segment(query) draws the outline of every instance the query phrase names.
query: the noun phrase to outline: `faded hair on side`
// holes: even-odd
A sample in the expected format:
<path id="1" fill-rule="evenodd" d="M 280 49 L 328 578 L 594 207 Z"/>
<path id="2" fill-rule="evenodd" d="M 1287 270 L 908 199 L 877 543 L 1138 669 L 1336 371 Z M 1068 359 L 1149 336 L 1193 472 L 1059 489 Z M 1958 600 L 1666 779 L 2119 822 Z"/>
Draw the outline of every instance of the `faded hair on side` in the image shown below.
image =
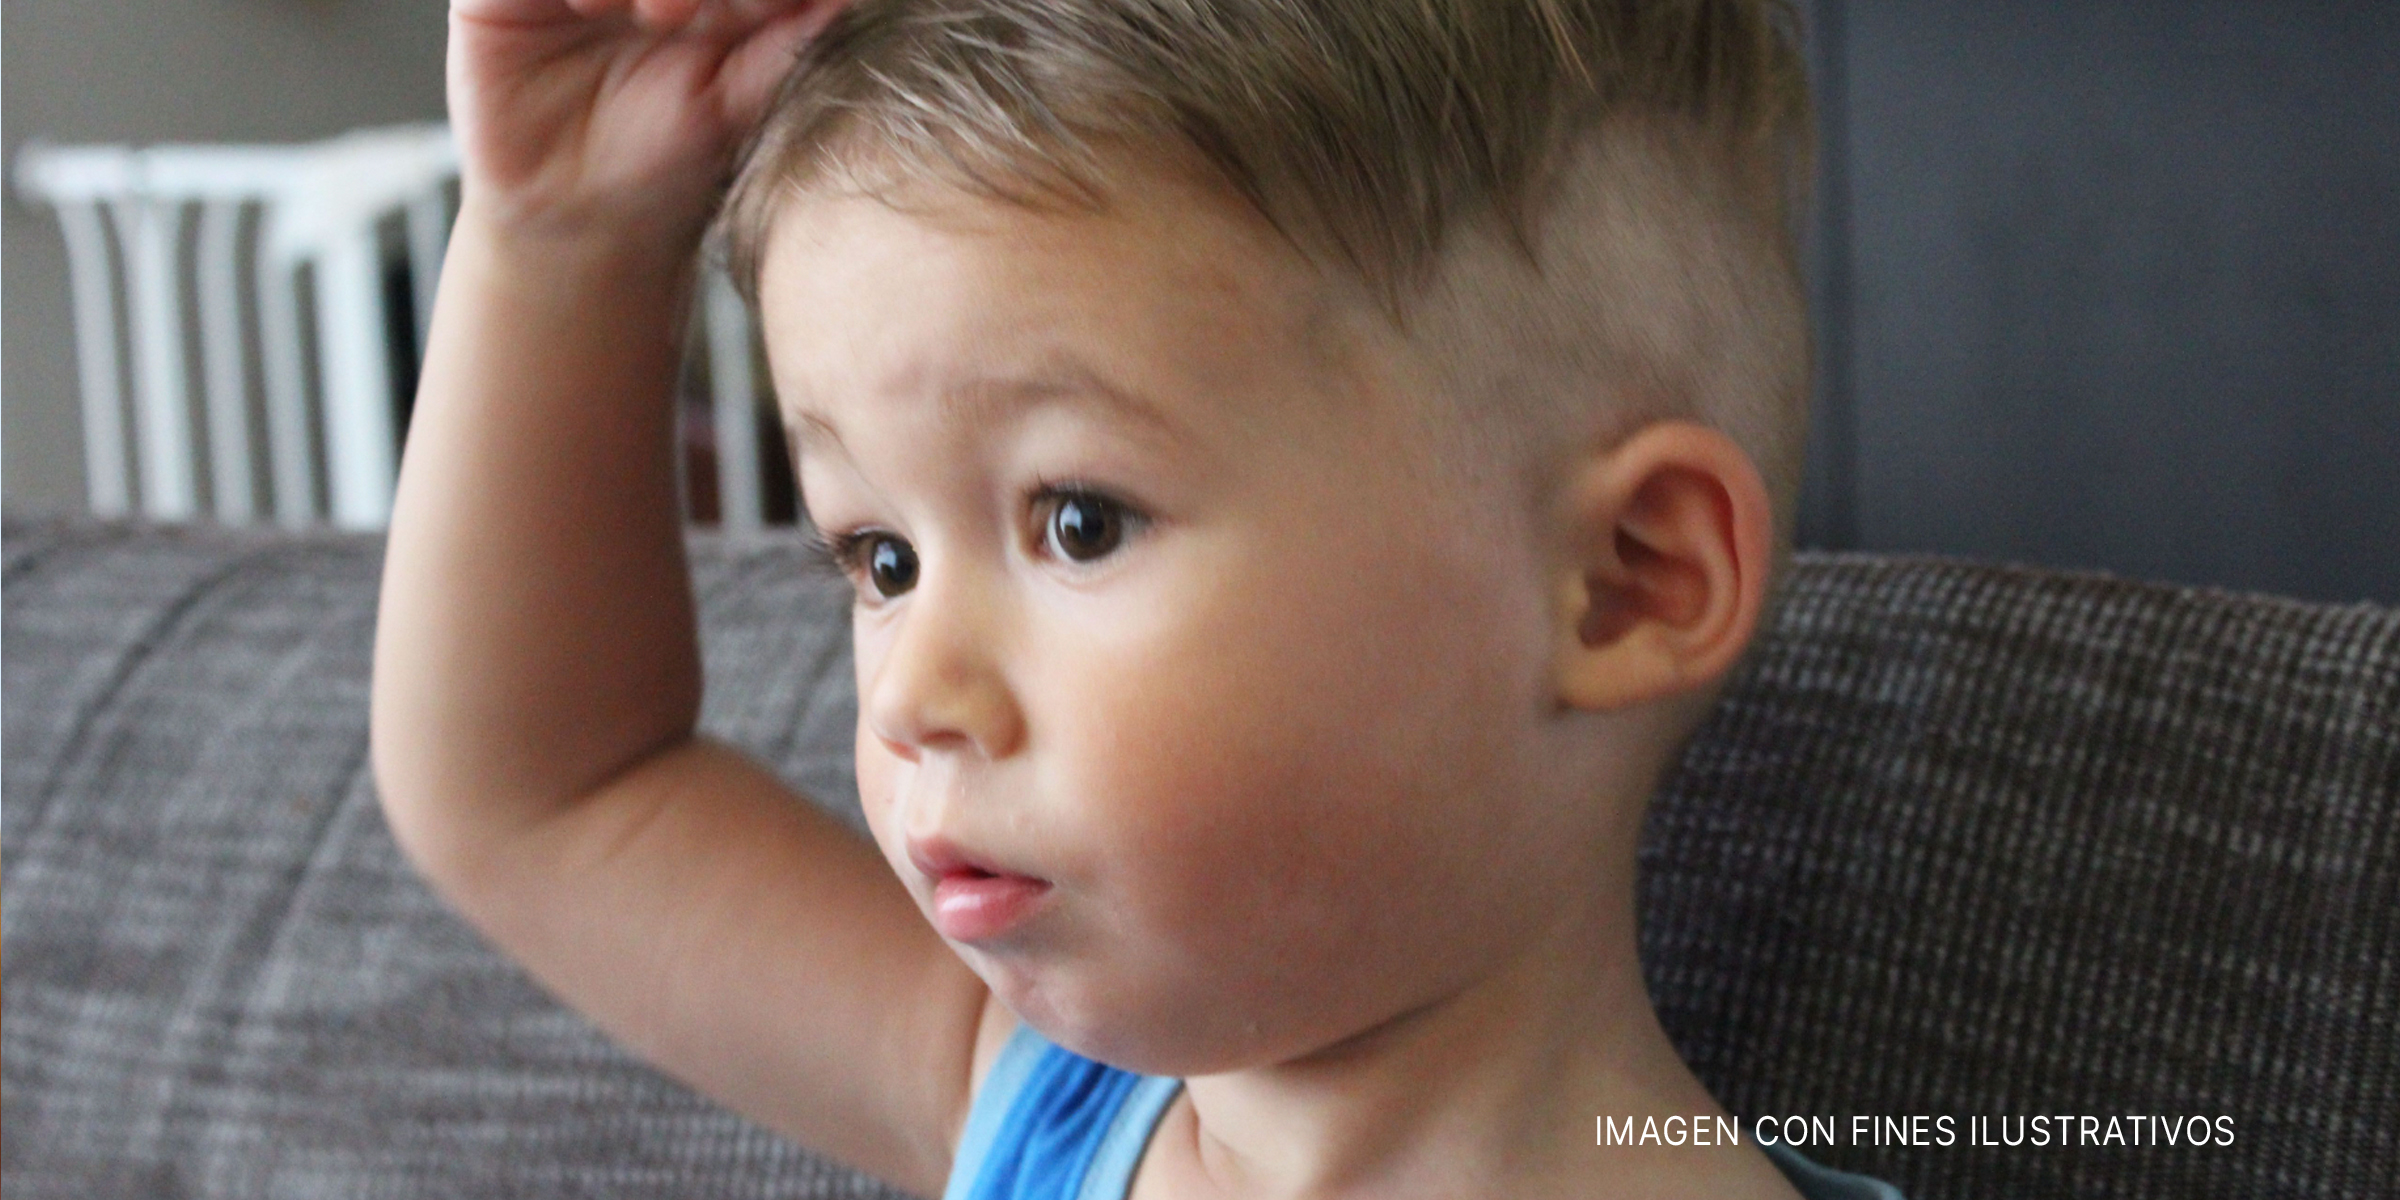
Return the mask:
<path id="1" fill-rule="evenodd" d="M 1797 18 L 1788 0 L 858 0 L 806 49 L 749 145 L 719 221 L 732 276 L 752 303 L 770 224 L 789 196 L 832 178 L 872 187 L 899 175 L 931 176 L 995 199 L 1028 204 L 1105 205 L 1114 158 L 1128 147 L 1166 151 L 1212 174 L 1303 253 L 1365 286 L 1399 324 L 1419 305 L 1477 307 L 1491 337 L 1470 329 L 1478 314 L 1448 314 L 1458 343 L 1516 357 L 1448 380 L 1450 390 L 1545 413 L 1546 421 L 1470 421 L 1479 439 L 1589 437 L 1591 413 L 1555 419 L 1592 396 L 1596 371 L 1646 398 L 1603 418 L 1610 427 L 1683 414 L 1720 426 L 1757 460 L 1778 513 L 1778 577 L 1789 545 L 1805 429 L 1808 348 L 1793 232 L 1812 166 L 1811 112 Z M 1498 281 L 1445 279 L 1445 253 L 1467 233 L 1514 249 L 1521 273 Z"/>

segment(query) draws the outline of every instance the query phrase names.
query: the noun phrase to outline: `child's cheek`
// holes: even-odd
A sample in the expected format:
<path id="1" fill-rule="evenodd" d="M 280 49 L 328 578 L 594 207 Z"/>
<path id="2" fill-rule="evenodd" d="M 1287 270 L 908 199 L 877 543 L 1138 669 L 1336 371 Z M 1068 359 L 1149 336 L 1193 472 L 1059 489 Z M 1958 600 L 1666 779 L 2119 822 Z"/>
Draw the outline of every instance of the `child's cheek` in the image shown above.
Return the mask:
<path id="1" fill-rule="evenodd" d="M 1099 886 L 1127 930 L 1110 948 L 1119 969 L 1152 985 L 1142 1025 L 1182 1030 L 1179 1066 L 1224 1066 L 1218 1056 L 1290 1049 L 1409 1004 L 1438 982 L 1425 964 L 1503 942 L 1520 918 L 1512 888 L 1491 885 L 1492 862 L 1529 862 L 1515 766 L 1526 750 L 1495 716 L 1524 707 L 1535 690 L 1540 627 L 1488 587 L 1489 573 L 1336 545 L 1286 557 L 1262 554 L 1255 574 L 1235 565 L 1184 581 L 1178 605 L 1143 608 L 1178 615 L 1137 631 L 1087 623 L 1078 635 L 1125 634 L 1045 679 L 1046 690 L 1110 719 L 1079 722 L 1052 793 L 1076 799 L 1082 832 L 1104 851 L 1109 877 Z M 1400 543 L 1381 535 L 1356 543 L 1367 548 Z"/>
<path id="2" fill-rule="evenodd" d="M 905 861 L 905 853 L 898 841 L 900 834 L 893 826 L 893 798 L 896 794 L 898 762 L 864 723 L 857 724 L 854 743 L 855 771 L 862 812 L 879 847 L 897 872 Z"/>

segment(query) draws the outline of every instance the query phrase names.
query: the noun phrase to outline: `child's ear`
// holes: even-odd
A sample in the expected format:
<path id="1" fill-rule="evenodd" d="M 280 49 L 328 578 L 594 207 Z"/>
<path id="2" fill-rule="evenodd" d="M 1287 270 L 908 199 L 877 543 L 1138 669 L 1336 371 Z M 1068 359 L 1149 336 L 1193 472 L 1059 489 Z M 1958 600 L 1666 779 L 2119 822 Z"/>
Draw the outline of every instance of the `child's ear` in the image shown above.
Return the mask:
<path id="1" fill-rule="evenodd" d="M 1585 710 L 1614 710 L 1694 690 L 1726 673 L 1744 651 L 1764 609 L 1772 552 L 1772 513 L 1764 485 L 1751 458 L 1723 433 L 1689 421 L 1666 421 L 1645 426 L 1613 448 L 1583 459 L 1566 474 L 1555 513 L 1561 537 L 1555 571 L 1554 689 L 1562 705 Z"/>

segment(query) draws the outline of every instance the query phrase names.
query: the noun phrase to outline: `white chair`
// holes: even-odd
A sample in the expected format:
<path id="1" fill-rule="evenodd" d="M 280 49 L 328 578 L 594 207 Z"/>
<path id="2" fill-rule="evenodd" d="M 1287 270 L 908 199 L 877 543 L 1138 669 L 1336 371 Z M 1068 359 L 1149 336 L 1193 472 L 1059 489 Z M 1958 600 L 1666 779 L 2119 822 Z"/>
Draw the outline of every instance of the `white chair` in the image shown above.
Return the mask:
<path id="1" fill-rule="evenodd" d="M 364 130 L 310 145 L 26 146 L 15 165 L 19 192 L 56 208 L 67 247 L 76 325 L 88 501 L 95 514 L 250 523 L 271 517 L 281 524 L 376 528 L 387 522 L 398 457 L 399 351 L 385 292 L 386 270 L 406 261 L 415 345 L 421 347 L 454 206 L 457 154 L 446 125 L 432 124 Z M 729 527 L 757 528 L 766 512 L 755 413 L 759 400 L 747 313 L 721 273 L 709 271 L 701 305 L 713 412 L 700 431 L 714 442 L 721 521 Z M 266 512 L 259 511 L 253 413 L 263 408 Z M 187 289 L 183 234 L 193 213 L 198 219 Z M 302 312 L 302 277 L 313 285 L 314 303 Z M 187 348 L 199 346 L 197 390 Z M 131 368 L 131 427 L 123 382 Z M 261 360 L 253 389 L 250 347 Z"/>

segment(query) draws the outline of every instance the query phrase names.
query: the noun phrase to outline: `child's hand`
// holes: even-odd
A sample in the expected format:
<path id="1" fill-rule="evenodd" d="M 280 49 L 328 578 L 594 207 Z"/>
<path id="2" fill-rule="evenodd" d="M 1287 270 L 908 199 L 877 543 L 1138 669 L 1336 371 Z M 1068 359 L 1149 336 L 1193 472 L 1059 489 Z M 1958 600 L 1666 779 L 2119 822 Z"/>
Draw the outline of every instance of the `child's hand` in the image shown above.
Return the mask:
<path id="1" fill-rule="evenodd" d="M 448 100 L 461 151 L 464 201 L 504 229 L 550 236 L 644 239 L 661 252 L 687 253 L 709 217 L 731 158 L 805 40 L 820 28 L 846 0 L 452 0 L 448 57 Z"/>

